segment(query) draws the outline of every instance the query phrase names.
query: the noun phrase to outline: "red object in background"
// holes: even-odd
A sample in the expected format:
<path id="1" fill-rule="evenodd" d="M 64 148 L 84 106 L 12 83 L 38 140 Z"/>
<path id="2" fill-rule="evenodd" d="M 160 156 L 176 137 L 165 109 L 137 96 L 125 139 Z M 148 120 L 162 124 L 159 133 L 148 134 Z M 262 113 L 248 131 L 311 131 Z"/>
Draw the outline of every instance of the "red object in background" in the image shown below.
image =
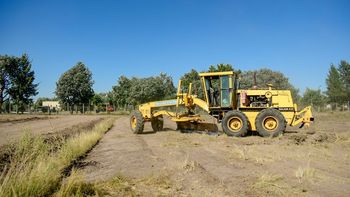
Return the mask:
<path id="1" fill-rule="evenodd" d="M 113 111 L 113 107 L 109 106 L 107 107 L 107 111 Z"/>

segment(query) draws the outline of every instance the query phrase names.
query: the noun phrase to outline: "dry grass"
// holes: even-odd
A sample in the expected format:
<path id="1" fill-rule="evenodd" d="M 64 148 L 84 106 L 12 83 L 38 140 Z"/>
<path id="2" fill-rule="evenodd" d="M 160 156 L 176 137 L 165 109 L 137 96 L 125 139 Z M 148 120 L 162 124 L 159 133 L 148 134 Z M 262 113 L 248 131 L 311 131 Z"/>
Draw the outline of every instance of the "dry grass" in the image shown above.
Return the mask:
<path id="1" fill-rule="evenodd" d="M 186 160 L 182 163 L 181 168 L 182 169 L 183 169 L 187 172 L 193 171 L 197 168 L 201 168 L 200 164 L 198 162 L 190 160 L 187 157 Z"/>
<path id="2" fill-rule="evenodd" d="M 157 196 L 167 196 L 172 192 L 173 184 L 172 180 L 170 179 L 170 175 L 167 173 L 163 173 L 163 174 L 155 176 L 156 175 L 152 175 L 144 178 L 137 181 L 137 185 L 142 188 L 146 189 L 153 188 L 151 189 L 155 191 L 151 193 L 157 194 L 155 195 Z"/>
<path id="3" fill-rule="evenodd" d="M 78 174 L 76 170 L 73 170 L 70 175 L 62 184 L 59 189 L 53 196 L 59 197 L 68 196 L 98 196 L 103 195 L 103 192 L 98 189 L 94 184 L 84 182 L 83 177 Z"/>
<path id="4" fill-rule="evenodd" d="M 315 113 L 315 117 L 316 117 L 318 121 L 330 121 L 328 120 L 335 121 L 346 121 L 350 120 L 350 111 L 345 111 L 341 112 L 331 112 Z"/>
<path id="5" fill-rule="evenodd" d="M 263 148 L 260 147 L 256 145 L 248 145 L 250 146 L 244 145 L 239 145 L 233 144 L 233 149 L 231 146 L 228 155 L 229 160 L 239 159 L 247 161 L 252 161 L 258 164 L 262 165 L 268 163 L 273 162 L 277 160 L 281 160 L 281 159 L 280 155 L 276 154 L 274 154 L 274 147 L 270 147 L 270 146 Z"/>
<path id="6" fill-rule="evenodd" d="M 108 181 L 96 183 L 88 183 L 84 181 L 83 176 L 74 170 L 71 175 L 71 176 L 67 178 L 60 188 L 55 194 L 54 196 L 58 197 L 73 196 L 137 196 L 136 189 L 134 186 L 136 184 L 132 182 L 134 180 L 124 177 L 123 175 L 119 175 Z"/>
<path id="7" fill-rule="evenodd" d="M 62 185 L 59 191 L 55 195 L 56 197 L 67 196 L 132 196 L 169 196 L 172 192 L 173 184 L 168 173 L 165 173 L 157 176 L 153 175 L 149 176 L 139 179 L 134 179 L 126 177 L 122 175 L 117 175 L 112 179 L 108 181 L 101 182 L 95 183 L 88 183 L 84 182 L 82 175 L 74 171 L 68 179 Z"/>
<path id="8" fill-rule="evenodd" d="M 233 159 L 240 158 L 238 159 L 248 160 L 248 156 L 249 148 L 248 146 L 243 146 L 245 145 L 242 146 L 234 144 L 233 143 L 233 148 L 230 149 L 229 154 L 229 158 Z"/>
<path id="9" fill-rule="evenodd" d="M 190 147 L 197 147 L 202 146 L 202 143 L 199 141 L 203 140 L 202 138 L 204 137 L 200 136 L 196 136 L 197 137 L 196 139 L 193 140 L 193 136 L 188 135 L 179 133 L 176 133 L 172 135 L 172 138 L 167 138 L 166 141 L 162 142 L 161 145 L 163 147 L 185 147 L 183 146 Z M 197 138 L 199 137 L 199 139 L 197 139 Z"/>
<path id="10" fill-rule="evenodd" d="M 309 161 L 306 167 L 298 167 L 298 168 L 295 173 L 296 178 L 298 179 L 299 183 L 302 183 L 306 181 L 310 182 L 314 182 L 318 178 L 316 169 L 310 167 L 310 163 Z"/>
<path id="11" fill-rule="evenodd" d="M 47 115 L 37 115 L 19 114 L 0 114 L 0 123 L 3 122 L 23 121 L 34 120 L 46 119 L 51 118 L 56 118 L 56 116 L 55 115 L 51 116 Z"/>
<path id="12" fill-rule="evenodd" d="M 281 183 L 283 179 L 284 178 L 280 175 L 266 174 L 264 174 L 260 176 L 254 186 L 255 189 L 272 191 L 272 193 L 279 194 L 283 195 L 283 191 L 285 187 L 283 183 Z"/>
<path id="13" fill-rule="evenodd" d="M 282 175 L 266 173 L 258 177 L 257 181 L 256 181 L 252 187 L 253 191 L 254 191 L 255 195 L 260 196 L 301 196 L 301 193 L 299 192 L 295 189 L 291 187 L 284 181 L 284 177 Z"/>
<path id="14" fill-rule="evenodd" d="M 62 172 L 72 161 L 82 155 L 94 145 L 113 124 L 114 119 L 109 119 L 98 124 L 89 132 L 83 132 L 66 140 L 60 148 L 52 147 L 54 144 L 46 143 L 41 136 L 36 136 L 26 133 L 14 147 L 14 151 L 10 159 L 10 163 L 2 173 L 0 179 L 0 196 L 45 196 L 53 193 L 60 187 Z"/>
<path id="15" fill-rule="evenodd" d="M 335 143 L 348 144 L 350 143 L 350 133 L 348 132 L 346 133 L 340 133 L 342 134 L 335 133 L 335 137 L 336 137 Z"/>

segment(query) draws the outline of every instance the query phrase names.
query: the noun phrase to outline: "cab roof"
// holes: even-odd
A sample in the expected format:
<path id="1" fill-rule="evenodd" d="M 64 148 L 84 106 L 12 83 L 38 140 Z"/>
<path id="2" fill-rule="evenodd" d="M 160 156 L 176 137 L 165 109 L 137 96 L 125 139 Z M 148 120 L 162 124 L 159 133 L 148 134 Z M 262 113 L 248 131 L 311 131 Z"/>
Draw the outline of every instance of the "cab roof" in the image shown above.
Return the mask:
<path id="1" fill-rule="evenodd" d="M 199 76 L 203 77 L 208 76 L 221 76 L 228 75 L 232 75 L 236 74 L 232 71 L 225 71 L 223 72 L 211 72 L 199 73 Z"/>

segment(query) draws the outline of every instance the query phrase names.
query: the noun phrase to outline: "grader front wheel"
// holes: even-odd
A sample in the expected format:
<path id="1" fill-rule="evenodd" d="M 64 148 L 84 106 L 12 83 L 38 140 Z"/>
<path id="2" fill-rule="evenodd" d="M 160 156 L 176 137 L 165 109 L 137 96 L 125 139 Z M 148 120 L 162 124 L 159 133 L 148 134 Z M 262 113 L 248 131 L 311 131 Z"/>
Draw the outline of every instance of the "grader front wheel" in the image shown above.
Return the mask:
<path id="1" fill-rule="evenodd" d="M 132 112 L 130 118 L 130 126 L 132 131 L 136 134 L 141 134 L 143 132 L 144 126 L 144 120 L 142 115 L 140 111 L 136 110 Z"/>

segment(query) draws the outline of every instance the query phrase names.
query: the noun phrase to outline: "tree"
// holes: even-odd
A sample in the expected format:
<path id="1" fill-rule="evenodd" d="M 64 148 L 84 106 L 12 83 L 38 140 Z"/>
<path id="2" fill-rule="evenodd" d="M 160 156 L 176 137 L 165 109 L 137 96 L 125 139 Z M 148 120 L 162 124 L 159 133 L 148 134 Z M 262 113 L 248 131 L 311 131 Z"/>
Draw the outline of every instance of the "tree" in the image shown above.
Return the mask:
<path id="1" fill-rule="evenodd" d="M 97 106 L 96 107 L 96 108 L 94 107 L 94 111 L 95 109 L 97 113 L 98 112 L 101 111 L 103 107 L 102 107 L 104 102 L 102 94 L 103 95 L 107 95 L 104 93 L 96 94 L 95 92 L 94 96 L 93 96 L 91 101 L 93 106 Z"/>
<path id="2" fill-rule="evenodd" d="M 0 114 L 2 111 L 2 107 L 5 100 L 8 99 L 9 93 L 9 89 L 11 81 L 10 80 L 11 70 L 14 66 L 15 65 L 13 56 L 12 58 L 6 55 L 4 56 L 0 56 Z"/>
<path id="3" fill-rule="evenodd" d="M 301 103 L 305 106 L 312 105 L 310 106 L 317 107 L 318 109 L 322 109 L 325 105 L 327 101 L 327 97 L 322 93 L 320 89 L 316 90 L 311 89 L 307 88 L 305 91 L 301 100 Z"/>
<path id="4" fill-rule="evenodd" d="M 118 106 L 131 105 L 135 105 L 151 101 L 167 99 L 168 98 L 174 97 L 175 89 L 171 77 L 163 73 L 158 76 L 154 77 L 142 78 L 138 78 L 134 77 L 130 79 L 124 76 L 120 77 L 116 86 L 113 86 L 111 94 L 113 102 Z"/>
<path id="5" fill-rule="evenodd" d="M 92 79 L 92 74 L 88 68 L 81 62 L 78 62 L 76 65 L 61 75 L 56 85 L 56 92 L 57 97 L 63 104 L 67 104 L 70 106 L 84 104 L 88 104 L 90 99 L 94 96 L 94 92 L 92 88 L 94 82 Z M 73 107 L 71 111 L 73 113 Z"/>
<path id="6" fill-rule="evenodd" d="M 91 100 L 93 105 L 97 106 L 101 106 L 103 103 L 103 97 L 99 94 L 93 94 L 95 95 L 91 98 L 93 99 Z"/>
<path id="7" fill-rule="evenodd" d="M 192 83 L 192 88 L 193 94 L 197 95 L 198 97 L 203 99 L 204 97 L 201 84 L 199 73 L 194 69 L 193 69 L 189 72 L 184 74 L 180 79 L 182 82 L 182 88 L 184 88 L 180 91 L 184 92 L 188 92 L 188 88 L 190 83 Z"/>
<path id="8" fill-rule="evenodd" d="M 332 64 L 331 64 L 328 75 L 326 81 L 327 85 L 327 89 L 326 93 L 328 97 L 330 102 L 335 103 L 342 104 L 345 102 L 346 98 L 346 93 L 344 84 L 341 78 L 341 76 L 337 68 Z"/>
<path id="9" fill-rule="evenodd" d="M 0 54 L 0 114 L 2 111 L 2 106 L 5 100 L 9 102 L 10 96 L 15 102 L 17 108 L 24 104 L 27 104 L 31 102 L 31 97 L 37 95 L 37 84 L 34 84 L 35 77 L 34 75 L 34 71 L 31 70 L 31 64 L 29 60 L 28 55 L 24 54 L 20 57 L 10 56 L 6 55 L 2 56 Z"/>
<path id="10" fill-rule="evenodd" d="M 234 70 L 231 64 L 224 64 L 220 63 L 222 64 L 217 64 L 216 66 L 212 65 L 209 66 L 208 72 L 217 72 L 230 71 L 234 71 Z"/>
<path id="11" fill-rule="evenodd" d="M 342 81 L 345 92 L 345 96 L 344 100 L 345 102 L 350 101 L 350 64 L 346 61 L 342 60 L 339 65 L 339 67 L 338 69 L 341 80 Z"/>
<path id="12" fill-rule="evenodd" d="M 111 94 L 113 102 L 118 106 L 124 106 L 129 103 L 131 95 L 131 92 L 129 91 L 132 85 L 132 81 L 126 77 L 124 76 L 120 76 L 118 80 L 117 85 L 112 87 L 112 91 Z"/>
<path id="13" fill-rule="evenodd" d="M 255 85 L 254 82 L 254 74 L 256 77 L 256 84 L 258 88 L 268 88 L 268 84 L 272 84 L 274 89 L 286 89 L 291 91 L 294 102 L 299 102 L 300 98 L 299 93 L 298 95 L 299 90 L 292 85 L 289 81 L 289 80 L 283 73 L 276 71 L 271 70 L 271 69 L 264 68 L 259 70 L 251 71 L 244 71 L 240 76 L 240 88 L 243 89 L 247 89 L 251 88 Z"/>
<path id="14" fill-rule="evenodd" d="M 29 60 L 28 55 L 25 54 L 20 57 L 7 57 L 7 65 L 8 77 L 7 88 L 8 94 L 14 102 L 16 106 L 16 112 L 18 113 L 19 111 L 24 112 L 24 105 L 27 104 L 32 103 L 32 97 L 38 94 L 37 90 L 38 84 L 34 83 L 35 78 L 35 74 L 33 70 L 31 70 L 31 63 Z M 6 77 L 5 80 L 6 82 Z"/>

